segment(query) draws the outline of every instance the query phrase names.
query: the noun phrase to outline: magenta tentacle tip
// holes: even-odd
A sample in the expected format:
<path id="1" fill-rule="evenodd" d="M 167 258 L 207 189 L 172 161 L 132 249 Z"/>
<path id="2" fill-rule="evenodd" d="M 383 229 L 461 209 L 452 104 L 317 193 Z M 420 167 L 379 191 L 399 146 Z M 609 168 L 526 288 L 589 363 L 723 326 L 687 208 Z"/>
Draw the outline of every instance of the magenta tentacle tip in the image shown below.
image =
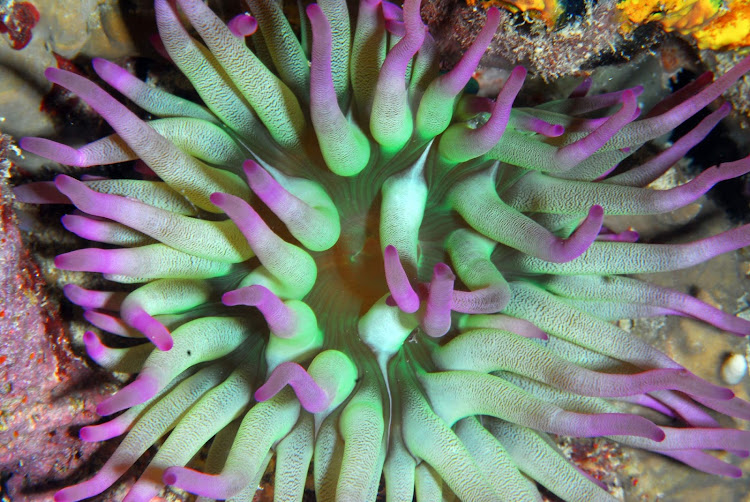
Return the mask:
<path id="1" fill-rule="evenodd" d="M 84 344 L 87 352 L 90 357 L 95 360 L 102 356 L 106 350 L 106 348 L 101 342 L 98 336 L 94 333 L 90 331 L 85 331 L 83 338 Z"/>
<path id="2" fill-rule="evenodd" d="M 135 306 L 127 310 L 123 314 L 123 319 L 131 326 L 139 331 L 155 345 L 160 351 L 169 351 L 173 347 L 174 341 L 168 329 L 160 322 L 148 313 L 140 306 Z"/>
<path id="3" fill-rule="evenodd" d="M 449 266 L 443 263 L 439 263 L 435 265 L 427 299 L 425 312 L 422 325 L 425 333 L 432 337 L 440 337 L 444 335 L 449 331 L 451 324 L 451 314 L 453 290 L 456 278 Z"/>
<path id="4" fill-rule="evenodd" d="M 227 24 L 228 27 L 235 37 L 243 39 L 255 33 L 257 28 L 257 22 L 254 17 L 246 13 L 241 13 L 231 19 Z"/>
<path id="5" fill-rule="evenodd" d="M 322 389 L 302 366 L 294 362 L 285 362 L 276 367 L 269 376 L 267 381 L 255 391 L 255 399 L 260 402 L 270 399 L 283 389 L 287 385 L 291 386 L 297 396 L 303 408 L 311 413 L 318 413 L 326 409 L 331 401 L 331 397 Z"/>
<path id="6" fill-rule="evenodd" d="M 106 416 L 147 401 L 155 395 L 159 389 L 159 381 L 154 377 L 145 373 L 140 373 L 138 377 L 132 382 L 124 387 L 112 396 L 106 399 L 98 405 L 96 410 L 99 415 Z"/>
<path id="7" fill-rule="evenodd" d="M 411 285 L 399 257 L 397 249 L 392 245 L 387 245 L 384 250 L 385 274 L 389 289 L 394 302 L 403 311 L 407 313 L 414 313 L 419 309 L 420 303 L 419 297 Z"/>

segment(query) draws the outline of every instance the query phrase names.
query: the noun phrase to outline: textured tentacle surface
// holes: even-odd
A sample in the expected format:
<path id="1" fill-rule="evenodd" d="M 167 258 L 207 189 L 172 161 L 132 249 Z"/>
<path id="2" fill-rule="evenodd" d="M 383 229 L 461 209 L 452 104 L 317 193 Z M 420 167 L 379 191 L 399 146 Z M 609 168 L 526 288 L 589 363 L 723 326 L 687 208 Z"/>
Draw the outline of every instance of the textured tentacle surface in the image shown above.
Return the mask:
<path id="1" fill-rule="evenodd" d="M 681 270 L 750 245 L 750 224 L 690 242 L 639 242 L 639 227 L 621 231 L 604 216 L 661 214 L 695 203 L 719 181 L 745 176 L 750 159 L 728 159 L 670 190 L 655 190 L 649 185 L 693 149 L 731 110 L 721 104 L 673 144 L 647 159 L 648 142 L 671 131 L 707 106 L 750 69 L 750 56 L 716 80 L 706 74 L 642 114 L 637 101 L 643 86 L 593 96 L 587 79 L 565 99 L 523 108 L 525 68 L 512 69 L 496 99 L 468 94 L 467 85 L 502 22 L 498 9 L 491 9 L 476 39 L 455 67 L 440 75 L 439 46 L 422 21 L 419 1 L 360 0 L 358 7 L 342 0 L 310 2 L 251 0 L 249 9 L 225 23 L 202 0 L 154 0 L 154 11 L 164 54 L 189 81 L 202 103 L 183 99 L 137 79 L 124 68 L 100 59 L 91 63 L 98 76 L 142 110 L 136 112 L 81 75 L 54 68 L 46 70 L 48 79 L 76 94 L 109 123 L 115 134 L 74 147 L 46 138 L 21 138 L 23 150 L 72 167 L 61 174 L 14 188 L 19 203 L 75 205 L 62 219 L 63 227 L 102 246 L 68 248 L 53 261 L 61 270 L 102 274 L 97 286 L 64 285 L 64 293 L 94 328 L 82 337 L 89 358 L 106 369 L 133 374 L 132 380 L 97 406 L 99 415 L 119 415 L 80 430 L 84 442 L 125 437 L 95 476 L 57 492 L 56 502 L 83 500 L 103 493 L 155 443 L 160 449 L 124 498 L 128 502 L 152 500 L 167 484 L 197 495 L 199 500 L 251 501 L 261 480 L 274 479 L 275 501 L 299 502 L 307 498 L 311 468 L 317 501 L 374 502 L 384 490 L 387 500 L 540 501 L 540 486 L 567 501 L 612 501 L 608 488 L 564 457 L 546 433 L 585 437 L 608 436 L 625 445 L 653 451 L 710 474 L 737 477 L 743 474 L 721 451 L 745 458 L 750 450 L 749 403 L 688 370 L 650 342 L 613 324 L 621 318 L 680 315 L 743 337 L 750 333 L 750 322 L 734 315 L 744 300 L 717 305 L 628 275 Z M 209 442 L 205 464 L 197 463 Z"/>

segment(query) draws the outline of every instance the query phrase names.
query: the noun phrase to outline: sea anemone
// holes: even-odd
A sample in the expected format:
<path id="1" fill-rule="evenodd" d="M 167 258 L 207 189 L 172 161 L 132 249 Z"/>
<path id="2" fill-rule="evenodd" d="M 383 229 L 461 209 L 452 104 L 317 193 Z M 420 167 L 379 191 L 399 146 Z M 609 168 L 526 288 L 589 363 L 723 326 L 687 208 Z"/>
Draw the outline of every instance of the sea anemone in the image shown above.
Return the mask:
<path id="1" fill-rule="evenodd" d="M 602 227 L 603 215 L 647 215 L 672 211 L 696 200 L 718 182 L 750 172 L 750 157 L 709 168 L 687 183 L 665 191 L 645 188 L 697 144 L 730 110 L 720 105 L 687 134 L 647 162 L 626 170 L 614 168 L 651 140 L 668 133 L 716 99 L 750 68 L 750 57 L 718 79 L 705 75 L 640 117 L 637 99 L 642 87 L 590 97 L 584 83 L 571 97 L 532 108 L 512 108 L 527 72 L 515 67 L 494 101 L 464 91 L 501 21 L 497 10 L 490 9 L 478 38 L 452 70 L 439 75 L 435 42 L 421 21 L 419 0 L 405 0 L 403 7 L 381 0 L 360 0 L 353 31 L 345 0 L 323 0 L 300 9 L 299 31 L 294 30 L 275 0 L 252 0 L 249 11 L 224 24 L 201 0 L 155 0 L 157 24 L 165 53 L 193 85 L 203 103 L 196 103 L 147 85 L 113 63 L 94 59 L 93 68 L 104 81 L 158 120 L 144 121 L 99 86 L 76 73 L 50 67 L 47 78 L 79 96 L 110 124 L 116 133 L 76 149 L 42 138 L 22 138 L 22 149 L 66 165 L 84 167 L 135 162 L 139 176 L 85 177 L 80 181 L 67 175 L 15 188 L 17 199 L 32 203 L 72 203 L 78 210 L 61 220 L 69 231 L 105 246 L 75 250 L 55 257 L 59 269 L 94 273 L 126 286 L 94 291 L 69 283 L 63 291 L 95 327 L 134 341 L 111 348 L 90 330 L 84 338 L 88 355 L 104 368 L 138 375 L 97 407 L 98 414 L 115 418 L 80 430 L 83 441 L 100 441 L 126 434 L 116 451 L 92 478 L 57 492 L 56 502 L 80 500 L 106 491 L 153 444 L 168 435 L 124 500 L 148 501 L 168 484 L 209 499 L 251 500 L 260 479 L 275 455 L 274 500 L 301 500 L 311 463 L 317 500 L 360 501 L 375 500 L 383 480 L 388 501 L 437 500 L 450 492 L 463 501 L 541 500 L 536 482 L 565 500 L 613 500 L 599 482 L 570 464 L 546 434 L 586 437 L 607 436 L 623 444 L 658 452 L 709 473 L 738 477 L 741 470 L 706 450 L 749 455 L 750 432 L 723 428 L 708 411 L 750 420 L 750 404 L 698 377 L 637 336 L 618 328 L 612 320 L 663 315 L 690 316 L 742 337 L 750 333 L 750 323 L 687 295 L 628 275 L 682 269 L 750 244 L 750 225 L 685 244 L 639 243 L 635 231 L 617 233 Z M 631 411 L 641 406 L 665 417 L 663 427 Z M 198 470 L 186 466 L 209 441 L 208 455 Z M 182 20 L 188 20 L 202 42 L 190 35 Z"/>

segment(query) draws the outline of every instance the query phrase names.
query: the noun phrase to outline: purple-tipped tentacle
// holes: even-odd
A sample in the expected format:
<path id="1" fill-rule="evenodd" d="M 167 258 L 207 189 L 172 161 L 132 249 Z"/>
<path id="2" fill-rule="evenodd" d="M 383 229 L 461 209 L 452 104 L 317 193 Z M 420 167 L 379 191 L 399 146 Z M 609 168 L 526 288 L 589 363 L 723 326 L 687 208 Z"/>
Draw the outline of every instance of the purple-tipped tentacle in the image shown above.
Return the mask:
<path id="1" fill-rule="evenodd" d="M 435 373 L 425 373 L 418 376 L 426 391 L 436 413 L 450 425 L 463 418 L 473 415 L 488 415 L 546 432 L 577 437 L 593 437 L 605 435 L 621 435 L 642 437 L 655 441 L 662 441 L 665 436 L 664 432 L 650 421 L 640 416 L 620 413 L 600 413 L 590 414 L 568 411 L 554 404 L 533 396 L 505 379 L 472 371 L 442 371 Z"/>
<path id="2" fill-rule="evenodd" d="M 601 228 L 603 221 L 604 211 L 602 207 L 598 205 L 592 205 L 587 216 L 569 238 L 564 240 L 559 238 L 554 239 L 550 244 L 550 255 L 554 257 L 553 261 L 564 262 L 572 260 L 584 253 L 595 239 Z"/>
<path id="3" fill-rule="evenodd" d="M 593 371 L 570 362 L 551 351 L 525 338 L 513 336 L 506 332 L 491 330 L 473 330 L 464 333 L 434 352 L 433 359 L 441 369 L 487 372 L 509 371 L 565 391 L 584 396 L 613 397 L 647 393 L 655 390 L 674 389 L 692 395 L 727 400 L 734 398 L 734 394 L 731 390 L 714 385 L 701 379 L 684 369 L 660 369 L 631 374 L 615 374 Z"/>
<path id="4" fill-rule="evenodd" d="M 170 94 L 157 87 L 150 86 L 119 66 L 101 58 L 93 58 L 92 65 L 97 74 L 105 81 L 143 109 L 155 115 L 163 117 L 192 117 L 215 123 L 217 121 L 216 117 L 200 105 L 192 101 Z"/>
<path id="5" fill-rule="evenodd" d="M 221 222 L 212 222 L 180 215 L 127 197 L 97 192 L 84 183 L 66 175 L 58 175 L 55 180 L 56 187 L 72 200 L 77 207 L 88 214 L 113 220 L 145 234 L 175 249 L 199 257 L 237 263 L 246 260 L 252 256 L 252 251 L 236 228 Z M 202 235 L 202 239 L 188 238 L 192 235 Z"/>
<path id="6" fill-rule="evenodd" d="M 512 105 L 522 85 L 527 72 L 523 66 L 517 66 L 512 71 L 496 99 L 490 118 L 481 127 L 474 129 L 468 128 L 462 124 L 458 124 L 451 127 L 440 137 L 439 150 L 443 158 L 453 163 L 463 162 L 480 156 L 488 152 L 497 143 L 504 133 L 511 115 Z"/>
<path id="7" fill-rule="evenodd" d="M 624 331 L 608 322 L 572 307 L 564 300 L 527 281 L 514 281 L 509 283 L 513 294 L 504 312 L 515 317 L 524 318 L 550 334 L 596 352 L 646 369 L 663 368 L 684 369 L 679 364 L 638 337 L 628 336 Z M 561 318 L 567 321 L 562 324 L 558 323 Z"/>
<path id="8" fill-rule="evenodd" d="M 242 476 L 238 474 L 225 474 L 215 475 L 203 473 L 187 467 L 174 466 L 165 470 L 162 479 L 165 484 L 177 487 L 190 493 L 205 497 L 212 499 L 226 499 L 239 492 L 244 488 L 247 482 L 246 476 Z"/>
<path id="9" fill-rule="evenodd" d="M 298 197 L 285 187 L 255 161 L 248 160 L 243 163 L 243 169 L 251 189 L 286 225 L 292 235 L 298 239 L 304 246 L 313 251 L 323 251 L 329 249 L 338 239 L 340 232 L 340 225 L 334 204 L 323 190 L 316 187 L 312 190 L 313 184 L 297 185 L 297 189 L 303 193 L 302 198 Z M 294 186 L 300 179 L 286 178 Z"/>
<path id="10" fill-rule="evenodd" d="M 622 107 L 595 130 L 578 140 L 559 149 L 555 154 L 555 160 L 561 170 L 567 170 L 572 168 L 595 153 L 622 129 L 628 123 L 634 120 L 637 107 L 635 94 L 631 91 L 625 91 L 622 95 Z"/>
<path id="11" fill-rule="evenodd" d="M 314 262 L 308 254 L 298 247 L 285 241 L 272 231 L 266 223 L 250 205 L 242 199 L 229 194 L 221 193 L 215 193 L 211 195 L 211 202 L 221 208 L 239 229 L 262 264 L 281 284 L 281 288 L 286 289 L 288 294 L 283 295 L 278 291 L 274 291 L 281 296 L 296 297 L 301 298 L 312 288 L 316 277 L 316 270 Z"/>
<path id="12" fill-rule="evenodd" d="M 169 350 L 173 343 L 169 330 L 158 320 L 153 316 L 161 314 L 176 314 L 188 311 L 206 303 L 212 299 L 212 289 L 207 282 L 187 279 L 161 279 L 149 283 L 131 292 L 123 301 L 120 311 L 122 319 L 131 326 L 139 330 L 161 350 Z"/>
<path id="13" fill-rule="evenodd" d="M 119 336 L 131 338 L 142 337 L 143 335 L 136 329 L 130 326 L 118 317 L 94 310 L 86 310 L 83 315 L 87 321 L 96 327 L 102 330 Z"/>
<path id="14" fill-rule="evenodd" d="M 623 98 L 626 93 L 632 93 L 634 97 L 638 97 L 644 90 L 642 84 L 628 89 L 596 95 L 581 97 L 577 97 L 545 103 L 538 106 L 537 109 L 571 115 L 579 115 L 614 106 L 622 102 Z M 594 119 L 598 125 L 604 121 Z"/>
<path id="15" fill-rule="evenodd" d="M 695 450 L 677 450 L 673 451 L 658 452 L 664 455 L 673 458 L 693 468 L 710 474 L 734 478 L 738 478 L 742 477 L 742 470 L 738 467 L 723 461 L 706 452 Z"/>
<path id="16" fill-rule="evenodd" d="M 242 199 L 225 193 L 214 193 L 211 197 L 212 202 L 226 212 L 228 216 L 232 219 L 250 243 L 251 247 L 262 262 L 264 253 L 273 253 L 281 240 L 268 226 L 253 208 L 246 202 Z"/>
<path id="17" fill-rule="evenodd" d="M 533 132 L 548 137 L 558 137 L 565 133 L 565 126 L 558 124 L 554 124 L 528 114 L 516 113 L 512 113 L 510 118 L 509 125 L 515 129 L 518 130 Z"/>
<path id="18" fill-rule="evenodd" d="M 101 309 L 113 311 L 118 311 L 127 293 L 123 292 L 89 290 L 75 284 L 66 284 L 63 288 L 63 292 L 67 299 L 79 306 L 88 309 Z"/>
<path id="19" fill-rule="evenodd" d="M 491 43 L 494 36 L 500 24 L 500 12 L 495 6 L 487 10 L 485 22 L 480 32 L 455 66 L 448 72 L 436 78 L 431 85 L 435 86 L 444 99 L 451 99 L 460 93 L 472 77 L 479 64 L 480 60 Z"/>
<path id="20" fill-rule="evenodd" d="M 190 35 L 178 17 L 176 4 L 167 0 L 154 0 L 154 7 L 158 29 L 170 59 L 178 66 L 191 82 L 203 101 L 224 124 L 243 138 L 268 138 L 268 134 L 255 113 L 242 96 L 240 91 L 237 87 L 220 67 L 213 55 L 199 42 Z"/>
<path id="21" fill-rule="evenodd" d="M 397 249 L 391 245 L 387 245 L 383 251 L 386 281 L 393 299 L 400 309 L 407 313 L 414 313 L 419 309 L 420 303 L 419 297 L 413 288 L 401 263 Z"/>
<path id="22" fill-rule="evenodd" d="M 434 268 L 426 303 L 426 307 L 424 317 L 422 321 L 422 326 L 426 334 L 432 337 L 440 337 L 446 334 L 450 328 L 451 324 L 451 312 L 453 291 L 454 283 L 456 278 L 449 266 L 443 263 L 438 263 Z"/>
<path id="23" fill-rule="evenodd" d="M 286 306 L 283 301 L 262 285 L 253 285 L 224 293 L 222 297 L 222 302 L 226 305 L 230 306 L 241 305 L 253 306 L 257 307 L 264 317 L 269 326 L 270 332 L 277 336 L 284 338 L 288 338 L 294 336 L 298 329 L 297 317 L 293 310 Z"/>
<path id="24" fill-rule="evenodd" d="M 645 186 L 655 180 L 686 155 L 689 150 L 702 141 L 715 126 L 732 111 L 730 103 L 725 103 L 705 118 L 689 132 L 677 140 L 674 144 L 645 163 L 620 174 L 602 180 L 602 183 L 611 183 L 628 186 Z"/>
<path id="25" fill-rule="evenodd" d="M 305 121 L 299 102 L 288 86 L 266 68 L 248 48 L 243 41 L 236 38 L 217 15 L 205 4 L 198 0 L 178 0 L 178 4 L 192 25 L 201 36 L 213 55 L 231 80 L 250 104 L 274 139 L 282 146 L 294 151 L 299 149 Z M 266 106 L 267 100 L 278 103 L 285 113 L 278 113 L 279 108 Z M 250 74 L 254 78 L 246 78 Z M 212 190 L 224 192 L 228 190 Z"/>
<path id="26" fill-rule="evenodd" d="M 127 432 L 142 410 L 137 407 L 128 410 L 114 418 L 104 423 L 82 427 L 79 432 L 79 436 L 82 441 L 89 442 L 98 442 L 108 440 L 119 436 Z"/>
<path id="27" fill-rule="evenodd" d="M 224 170 L 213 168 L 182 152 L 169 141 L 141 120 L 132 112 L 92 82 L 79 75 L 55 68 L 48 68 L 44 74 L 50 81 L 75 93 L 96 110 L 115 130 L 134 152 L 174 188 L 181 191 L 195 204 L 208 211 L 216 211 L 207 199 L 208 194 L 218 190 L 245 196 L 249 195 L 247 187 L 236 175 Z M 195 186 L 200 186 L 200 192 L 196 192 Z"/>
<path id="28" fill-rule="evenodd" d="M 510 294 L 508 284 L 505 282 L 490 285 L 484 288 L 468 291 L 453 290 L 452 299 L 452 310 L 462 313 L 473 314 L 486 314 L 500 311 L 507 303 Z"/>
<path id="29" fill-rule="evenodd" d="M 99 362 L 108 359 L 107 354 L 110 349 L 104 345 L 96 334 L 90 331 L 86 331 L 84 334 L 83 339 L 86 351 L 90 358 L 99 364 L 102 364 Z"/>
<path id="30" fill-rule="evenodd" d="M 510 297 L 510 291 L 506 280 L 491 259 L 493 251 L 496 247 L 496 242 L 464 229 L 452 232 L 446 243 L 446 248 L 459 278 L 470 291 L 453 291 L 452 310 L 463 313 L 482 314 L 492 314 L 502 311 Z"/>
<path id="31" fill-rule="evenodd" d="M 311 413 L 317 413 L 326 409 L 331 402 L 331 398 L 324 389 L 320 387 L 305 369 L 297 363 L 289 361 L 280 364 L 273 370 L 264 384 L 255 391 L 255 399 L 260 402 L 266 401 L 274 396 L 288 384 L 293 389 L 304 409 Z"/>
<path id="32" fill-rule="evenodd" d="M 551 292 L 568 298 L 598 301 L 611 301 L 642 304 L 674 311 L 674 313 L 699 319 L 720 329 L 742 336 L 750 335 L 750 321 L 730 314 L 687 294 L 627 277 L 603 277 L 593 276 L 583 279 L 564 276 L 553 276 L 544 280 L 545 287 Z"/>
<path id="33" fill-rule="evenodd" d="M 718 450 L 735 450 L 747 452 L 750 448 L 750 431 L 734 429 L 710 428 L 684 428 L 662 427 L 666 435 L 665 440 L 655 447 L 660 450 L 685 449 Z"/>
<path id="34" fill-rule="evenodd" d="M 16 199 L 21 202 L 33 204 L 72 204 L 69 198 L 59 191 L 53 182 L 34 182 L 21 185 L 13 188 L 13 192 Z"/>
<path id="35" fill-rule="evenodd" d="M 737 397 L 735 397 L 728 401 L 718 399 L 699 396 L 693 396 L 694 400 L 707 407 L 725 415 L 746 420 L 750 420 L 750 402 L 744 400 Z"/>
<path id="36" fill-rule="evenodd" d="M 557 236 L 524 214 L 504 203 L 496 192 L 493 173 L 487 171 L 470 176 L 456 184 L 449 195 L 449 199 L 456 210 L 470 226 L 486 237 L 523 252 L 524 256 L 531 255 L 544 262 L 564 263 L 575 259 L 585 252 L 598 236 L 603 220 L 604 213 L 601 206 L 595 205 L 590 208 L 588 214 L 571 236 L 566 239 Z"/>
<path id="37" fill-rule="evenodd" d="M 81 483 L 65 488 L 55 493 L 54 498 L 54 502 L 74 502 L 98 495 L 115 483 L 118 478 L 124 474 L 138 458 L 127 458 L 127 464 L 122 461 L 125 460 L 112 455 L 103 468 L 99 469 L 94 477 Z M 114 463 L 113 459 L 117 459 L 118 463 Z"/>
<path id="38" fill-rule="evenodd" d="M 119 223 L 114 222 L 98 217 L 92 217 L 81 214 L 68 214 L 60 218 L 64 228 L 84 239 L 93 241 L 103 243 L 126 247 L 150 244 L 155 242 L 155 240 L 139 232 Z"/>
<path id="39" fill-rule="evenodd" d="M 637 242 L 640 236 L 638 232 L 631 228 L 620 232 L 601 232 L 597 237 L 597 241 L 616 242 L 631 242 L 629 243 Z"/>
<path id="40" fill-rule="evenodd" d="M 574 98 L 578 98 L 585 97 L 588 93 L 592 85 L 593 81 L 592 77 L 585 77 L 578 86 L 575 87 L 568 96 L 569 99 Z"/>
<path id="41" fill-rule="evenodd" d="M 254 17 L 246 13 L 241 13 L 231 19 L 227 24 L 228 27 L 234 36 L 243 39 L 255 33 L 257 26 L 257 22 Z"/>
<path id="42" fill-rule="evenodd" d="M 404 14 L 402 8 L 395 4 L 386 0 L 379 2 L 383 15 L 384 19 L 391 21 L 398 21 L 403 23 L 404 18 Z"/>
<path id="43" fill-rule="evenodd" d="M 132 432 L 125 437 L 120 445 L 99 471 L 90 479 L 78 484 L 59 490 L 54 497 L 55 502 L 72 502 L 95 496 L 108 488 L 137 461 L 140 456 L 166 432 L 171 424 L 204 393 L 213 386 L 219 383 L 224 373 L 221 367 L 213 366 L 202 370 L 181 383 L 162 399 L 149 408 L 133 427 Z M 127 411 L 123 416 L 128 415 Z"/>
<path id="44" fill-rule="evenodd" d="M 170 351 L 173 345 L 173 340 L 169 331 L 164 325 L 149 314 L 139 305 L 132 305 L 127 308 L 123 307 L 121 314 L 123 318 L 128 324 L 142 333 L 160 350 L 165 351 Z"/>
<path id="45" fill-rule="evenodd" d="M 505 260 L 504 265 L 509 270 L 537 273 L 548 273 L 560 275 L 593 274 L 595 269 L 597 275 L 629 274 L 681 270 L 709 260 L 715 257 L 750 245 L 750 225 L 744 225 L 710 237 L 688 243 L 670 244 L 625 243 L 615 242 L 595 242 L 579 257 L 568 262 L 555 263 L 527 255 L 512 255 Z"/>
<path id="46" fill-rule="evenodd" d="M 636 145 L 657 137 L 674 129 L 718 97 L 746 73 L 750 70 L 750 55 L 741 61 L 712 83 L 682 101 L 665 112 L 623 127 L 622 134 L 620 134 L 607 144 L 606 148 L 621 148 Z"/>
<path id="47" fill-rule="evenodd" d="M 24 150 L 59 163 L 77 167 L 88 167 L 98 165 L 105 165 L 132 160 L 136 155 L 125 146 L 113 149 L 114 143 L 107 138 L 93 142 L 78 149 L 47 139 L 35 137 L 24 137 L 19 142 L 19 146 Z"/>
<path id="48" fill-rule="evenodd" d="M 352 125 L 340 109 L 332 72 L 332 36 L 331 27 L 325 13 L 317 3 L 309 4 L 306 10 L 312 28 L 313 40 L 310 69 L 310 114 L 321 151 L 327 165 L 334 173 L 344 176 L 354 176 L 363 170 L 368 163 L 370 155 L 369 142 L 357 127 Z"/>
<path id="49" fill-rule="evenodd" d="M 647 438 L 657 442 L 663 440 L 664 432 L 650 421 L 640 416 L 618 413 L 586 414 L 581 414 L 570 412 L 562 412 L 550 426 L 548 432 L 556 433 L 553 429 L 570 431 L 565 433 L 557 432 L 557 434 L 564 434 L 576 437 L 594 437 L 617 434 Z M 613 433 L 612 430 L 620 430 L 620 433 Z"/>
<path id="50" fill-rule="evenodd" d="M 208 278 L 225 275 L 230 268 L 229 264 L 201 258 L 172 249 L 162 244 L 153 244 L 136 248 L 110 249 L 85 248 L 62 254 L 57 256 L 54 261 L 56 267 L 63 270 L 82 271 L 147 279 L 151 278 L 172 277 Z"/>
<path id="51" fill-rule="evenodd" d="M 135 380 L 101 403 L 97 408 L 99 415 L 107 415 L 144 402 L 153 397 L 186 369 L 203 362 L 216 360 L 230 353 L 246 340 L 253 328 L 240 318 L 224 317 L 204 317 L 187 322 L 174 330 L 174 348 L 169 351 L 153 350 L 143 364 L 143 368 Z"/>
<path id="52" fill-rule="evenodd" d="M 671 451 L 694 450 L 717 450 L 736 451 L 744 458 L 750 450 L 750 431 L 734 429 L 714 428 L 702 428 L 696 427 L 684 428 L 662 427 L 665 435 L 664 440 L 656 444 L 650 442 L 642 438 L 616 438 L 619 442 L 636 447 L 667 453 Z"/>
<path id="53" fill-rule="evenodd" d="M 104 416 L 112 414 L 138 404 L 145 402 L 154 396 L 164 384 L 163 379 L 154 375 L 146 370 L 140 372 L 134 381 L 124 387 L 112 396 L 101 402 L 97 407 L 97 413 Z"/>
<path id="54" fill-rule="evenodd" d="M 671 391 L 656 391 L 649 394 L 655 399 L 671 409 L 675 414 L 689 425 L 693 427 L 720 427 L 718 421 L 714 418 L 690 398 L 679 393 Z"/>
<path id="55" fill-rule="evenodd" d="M 667 96 L 653 107 L 644 118 L 649 118 L 660 115 L 688 99 L 689 99 L 712 83 L 714 79 L 714 74 L 710 71 L 706 71 L 680 89 Z"/>
<path id="56" fill-rule="evenodd" d="M 659 401 L 648 395 L 640 394 L 630 396 L 623 396 L 617 399 L 620 401 L 627 402 L 651 409 L 671 418 L 677 417 L 673 410 L 663 404 Z"/>
<path id="57" fill-rule="evenodd" d="M 290 193 L 264 169 L 256 162 L 251 159 L 247 159 L 242 166 L 245 173 L 250 187 L 257 196 L 276 214 L 281 217 L 287 211 L 305 211 L 306 207 L 305 203 Z"/>
<path id="58" fill-rule="evenodd" d="M 711 189 L 716 183 L 741 176 L 750 171 L 750 157 L 722 164 L 705 170 L 689 182 L 667 190 L 658 190 L 609 184 L 593 184 L 588 182 L 561 179 L 538 172 L 530 172 L 502 193 L 503 200 L 512 207 L 520 211 L 566 214 L 579 214 L 592 204 L 600 204 L 608 214 L 655 214 L 669 212 L 685 206 L 695 201 Z"/>
<path id="59" fill-rule="evenodd" d="M 150 344 L 144 344 L 136 345 L 126 348 L 112 348 L 104 345 L 96 334 L 88 330 L 83 337 L 84 344 L 88 355 L 93 360 L 100 366 L 106 370 L 132 374 L 137 374 L 153 349 Z"/>
<path id="60" fill-rule="evenodd" d="M 536 339 L 549 340 L 549 335 L 529 321 L 502 314 L 494 315 L 472 315 L 463 317 L 459 322 L 459 326 L 462 331 L 478 328 L 489 328 L 508 331 L 523 337 Z"/>
<path id="61" fill-rule="evenodd" d="M 400 150 L 412 136 L 413 122 L 408 104 L 407 88 L 405 84 L 405 78 L 407 67 L 424 42 L 426 28 L 421 21 L 420 10 L 420 0 L 405 0 L 404 5 L 404 20 L 406 31 L 405 36 L 388 52 L 379 72 L 375 90 L 370 121 L 370 129 L 375 140 L 389 150 Z M 382 2 L 383 8 L 387 8 L 387 2 Z"/>

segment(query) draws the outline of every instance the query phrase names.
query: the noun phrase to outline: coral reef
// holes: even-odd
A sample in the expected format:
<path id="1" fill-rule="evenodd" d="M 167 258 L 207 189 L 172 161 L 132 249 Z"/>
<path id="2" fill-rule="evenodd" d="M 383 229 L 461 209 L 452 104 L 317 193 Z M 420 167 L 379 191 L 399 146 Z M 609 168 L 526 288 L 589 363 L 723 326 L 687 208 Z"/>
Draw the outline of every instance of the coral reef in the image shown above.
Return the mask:
<path id="1" fill-rule="evenodd" d="M 553 29 L 541 20 L 502 10 L 500 28 L 483 61 L 486 66 L 511 69 L 514 64 L 521 64 L 526 67 L 531 77 L 540 77 L 546 85 L 564 77 L 586 76 L 599 66 L 617 61 L 626 61 L 641 53 L 647 52 L 656 47 L 663 35 L 660 31 L 646 26 L 636 31 L 622 33 L 618 31 L 622 15 L 613 2 L 599 2 L 595 4 L 587 3 L 580 14 L 571 17 Z M 436 38 L 445 70 L 451 68 L 471 44 L 478 33 L 484 16 L 483 9 L 448 0 L 433 0 L 423 6 L 422 13 L 432 33 L 438 34 Z"/>
<path id="2" fill-rule="evenodd" d="M 624 15 L 625 21 L 622 29 L 629 30 L 638 25 L 650 22 L 657 22 L 667 31 L 675 31 L 693 38 L 699 48 L 716 50 L 737 49 L 750 46 L 750 3 L 746 0 L 730 0 L 726 2 L 719 0 L 677 0 L 661 1 L 621 0 L 617 5 Z"/>
<path id="3" fill-rule="evenodd" d="M 61 219 L 66 230 L 99 244 L 56 256 L 58 269 L 97 273 L 114 285 L 100 290 L 66 284 L 65 294 L 104 335 L 85 333 L 88 356 L 106 369 L 136 375 L 127 385 L 97 405 L 98 414 L 115 418 L 80 430 L 85 443 L 125 436 L 106 464 L 91 478 L 57 492 L 56 502 L 79 500 L 103 493 L 160 438 L 167 437 L 125 499 L 148 501 L 168 484 L 208 499 L 250 500 L 272 459 L 275 465 L 274 498 L 301 501 L 311 461 L 318 500 L 375 500 L 383 478 L 387 500 L 430 500 L 444 496 L 470 501 L 542 500 L 536 483 L 565 500 L 614 500 L 602 482 L 574 467 L 556 447 L 548 434 L 609 439 L 666 456 L 708 473 L 739 478 L 743 472 L 711 449 L 748 457 L 750 432 L 725 426 L 730 417 L 750 419 L 750 403 L 703 379 L 612 320 L 673 315 L 697 319 L 735 335 L 749 335 L 750 322 L 684 293 L 631 276 L 684 269 L 750 244 L 750 225 L 682 244 L 643 243 L 634 230 L 614 231 L 603 226 L 604 215 L 649 216 L 688 207 L 719 182 L 750 172 L 750 157 L 720 164 L 669 190 L 646 188 L 700 142 L 730 110 L 720 105 L 671 146 L 638 165 L 627 164 L 640 147 L 678 127 L 714 101 L 750 68 L 749 57 L 715 80 L 708 73 L 642 114 L 637 101 L 642 87 L 590 96 L 586 80 L 568 98 L 526 108 L 512 107 L 527 74 L 523 66 L 512 69 L 495 101 L 465 91 L 502 20 L 499 10 L 491 9 L 477 38 L 450 72 L 439 74 L 436 44 L 422 22 L 419 0 L 406 0 L 403 7 L 377 0 L 361 0 L 354 25 L 344 0 L 324 0 L 299 11 L 300 27 L 296 33 L 276 1 L 257 0 L 227 25 L 199 0 L 155 0 L 160 50 L 190 79 L 202 105 L 148 85 L 104 58 L 92 61 L 97 76 L 156 120 L 144 121 L 97 84 L 74 72 L 49 67 L 48 80 L 76 94 L 110 124 L 116 133 L 77 148 L 31 136 L 20 141 L 24 150 L 76 168 L 81 180 L 67 175 L 15 187 L 16 199 L 31 204 L 73 204 L 77 210 Z M 86 174 L 86 168 L 112 164 L 107 176 Z M 209 441 L 208 456 L 200 466 L 189 463 Z M 183 22 L 187 20 L 202 40 L 192 37 Z"/>

